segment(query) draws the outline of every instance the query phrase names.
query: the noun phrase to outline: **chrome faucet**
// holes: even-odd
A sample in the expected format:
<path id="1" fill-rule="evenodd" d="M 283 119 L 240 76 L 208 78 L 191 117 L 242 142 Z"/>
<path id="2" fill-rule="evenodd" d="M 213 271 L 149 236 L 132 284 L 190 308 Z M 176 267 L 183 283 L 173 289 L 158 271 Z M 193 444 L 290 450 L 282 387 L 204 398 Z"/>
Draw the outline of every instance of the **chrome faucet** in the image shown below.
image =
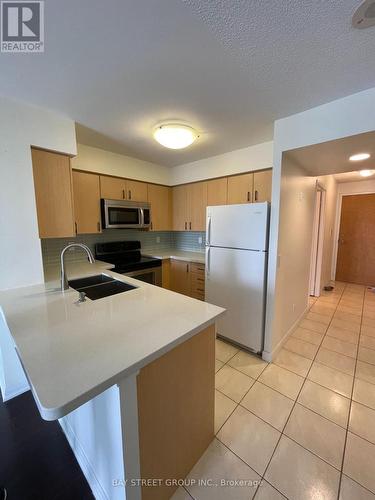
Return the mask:
<path id="1" fill-rule="evenodd" d="M 61 252 L 60 260 L 61 264 L 61 290 L 63 291 L 68 289 L 69 285 L 65 270 L 65 252 L 69 249 L 73 247 L 76 247 L 81 248 L 86 251 L 88 258 L 88 259 L 91 264 L 95 262 L 95 260 L 91 250 L 87 245 L 80 243 L 71 243 L 64 247 L 62 251 Z"/>

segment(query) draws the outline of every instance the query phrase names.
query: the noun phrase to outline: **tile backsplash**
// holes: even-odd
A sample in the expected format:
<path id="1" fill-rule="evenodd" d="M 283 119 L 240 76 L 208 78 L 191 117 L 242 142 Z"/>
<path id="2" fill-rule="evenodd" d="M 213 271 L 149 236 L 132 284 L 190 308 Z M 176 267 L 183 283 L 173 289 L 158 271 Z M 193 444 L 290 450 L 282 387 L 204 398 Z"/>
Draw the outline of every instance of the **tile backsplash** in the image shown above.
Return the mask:
<path id="1" fill-rule="evenodd" d="M 132 240 L 140 240 L 143 253 L 161 250 L 166 250 L 171 248 L 189 251 L 203 252 L 205 243 L 205 232 L 152 232 L 136 230 L 122 230 L 111 229 L 105 230 L 100 234 L 79 235 L 74 238 L 41 239 L 41 243 L 44 266 L 55 265 L 59 263 L 60 254 L 62 249 L 70 242 L 83 243 L 87 245 L 94 251 L 95 244 L 100 242 Z M 81 249 L 73 249 L 67 252 L 66 257 L 67 261 L 78 261 L 87 259 L 86 255 Z"/>

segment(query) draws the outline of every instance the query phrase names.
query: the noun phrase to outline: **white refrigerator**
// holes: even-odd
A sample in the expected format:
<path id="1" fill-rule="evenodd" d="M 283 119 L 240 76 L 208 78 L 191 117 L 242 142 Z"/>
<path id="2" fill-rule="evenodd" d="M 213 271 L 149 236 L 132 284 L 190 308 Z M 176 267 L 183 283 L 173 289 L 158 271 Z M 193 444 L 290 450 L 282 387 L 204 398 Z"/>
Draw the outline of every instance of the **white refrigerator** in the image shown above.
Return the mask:
<path id="1" fill-rule="evenodd" d="M 267 273 L 269 218 L 269 203 L 255 203 L 239 205 L 211 206 L 207 207 L 206 231 L 206 290 L 205 295 L 206 301 L 225 308 L 227 312 L 218 321 L 217 327 L 219 335 L 257 353 L 263 351 Z"/>

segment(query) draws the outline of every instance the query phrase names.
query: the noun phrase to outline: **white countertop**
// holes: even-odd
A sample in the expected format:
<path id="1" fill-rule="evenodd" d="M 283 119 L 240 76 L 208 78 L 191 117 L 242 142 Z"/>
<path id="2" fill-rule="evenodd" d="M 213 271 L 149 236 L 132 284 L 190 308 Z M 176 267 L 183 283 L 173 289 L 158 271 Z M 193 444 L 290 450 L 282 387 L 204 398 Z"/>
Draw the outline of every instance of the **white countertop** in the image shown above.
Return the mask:
<path id="1" fill-rule="evenodd" d="M 212 323 L 223 313 L 224 309 L 109 271 L 104 272 L 139 288 L 102 299 L 77 304 L 78 292 L 72 289 L 62 292 L 58 288 L 59 282 L 43 284 L 0 292 L 0 309 L 13 337 L 39 409 L 43 418 L 49 420 L 60 418 L 83 404 L 130 374 L 141 368 Z M 97 268 L 90 273 L 96 275 Z"/>
<path id="2" fill-rule="evenodd" d="M 65 268 L 68 279 L 72 279 L 85 277 L 94 275 L 95 274 L 99 274 L 107 270 L 113 269 L 115 267 L 113 264 L 107 263 L 103 261 L 97 260 L 91 265 L 86 259 L 85 261 L 71 261 L 73 262 L 66 261 Z M 60 279 L 60 264 L 45 265 L 44 269 L 44 274 L 45 282 L 55 281 Z"/>
<path id="3" fill-rule="evenodd" d="M 205 263 L 205 252 L 197 252 L 187 251 L 172 249 L 165 250 L 160 250 L 152 252 L 145 251 L 142 255 L 162 259 L 172 259 L 185 261 L 197 263 Z"/>

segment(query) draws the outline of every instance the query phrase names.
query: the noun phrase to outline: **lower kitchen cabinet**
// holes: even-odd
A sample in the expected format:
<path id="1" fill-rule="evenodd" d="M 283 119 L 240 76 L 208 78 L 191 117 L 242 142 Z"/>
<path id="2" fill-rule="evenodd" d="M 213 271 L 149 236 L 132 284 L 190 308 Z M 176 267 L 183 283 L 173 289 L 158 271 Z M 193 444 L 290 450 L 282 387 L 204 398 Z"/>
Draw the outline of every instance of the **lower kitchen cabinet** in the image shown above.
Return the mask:
<path id="1" fill-rule="evenodd" d="M 162 287 L 166 289 L 171 289 L 170 278 L 171 273 L 170 270 L 170 259 L 163 259 L 162 262 Z"/>
<path id="2" fill-rule="evenodd" d="M 182 261 L 171 259 L 170 261 L 170 265 L 167 271 L 166 283 L 169 281 L 170 290 L 201 300 L 204 300 L 205 296 L 205 265 L 203 264 Z M 167 287 L 164 284 L 164 275 L 163 278 L 163 287 Z M 164 273 L 164 263 L 163 265 L 163 275 Z"/>
<path id="3" fill-rule="evenodd" d="M 99 233 L 101 232 L 100 213 L 100 182 L 99 175 L 77 171 L 73 171 L 74 210 L 75 214 L 76 230 L 77 234 L 88 234 Z"/>

